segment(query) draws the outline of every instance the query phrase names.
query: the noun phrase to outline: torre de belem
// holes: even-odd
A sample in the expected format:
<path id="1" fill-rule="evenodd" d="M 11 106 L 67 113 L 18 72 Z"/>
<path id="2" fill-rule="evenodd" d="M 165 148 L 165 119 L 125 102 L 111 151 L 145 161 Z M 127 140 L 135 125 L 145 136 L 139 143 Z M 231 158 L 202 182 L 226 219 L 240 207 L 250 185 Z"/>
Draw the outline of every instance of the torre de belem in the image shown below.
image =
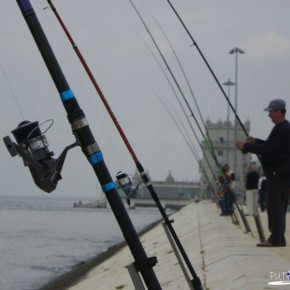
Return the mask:
<path id="1" fill-rule="evenodd" d="M 220 170 L 217 165 L 217 160 L 220 167 L 227 163 L 230 167 L 230 170 L 235 173 L 236 178 L 235 185 L 235 193 L 239 195 L 243 195 L 245 191 L 245 179 L 251 160 L 251 154 L 245 154 L 238 150 L 235 145 L 236 140 L 243 140 L 246 138 L 245 133 L 239 124 L 235 125 L 230 121 L 226 121 L 222 122 L 220 119 L 216 124 L 207 119 L 206 124 L 207 133 L 211 140 L 202 140 L 203 157 L 200 161 L 199 170 L 201 178 L 200 181 L 201 186 L 208 197 L 214 194 L 215 187 L 217 178 L 220 174 Z M 247 132 L 250 132 L 250 121 L 246 121 L 243 125 Z M 214 160 L 212 152 L 214 152 L 216 159 Z"/>

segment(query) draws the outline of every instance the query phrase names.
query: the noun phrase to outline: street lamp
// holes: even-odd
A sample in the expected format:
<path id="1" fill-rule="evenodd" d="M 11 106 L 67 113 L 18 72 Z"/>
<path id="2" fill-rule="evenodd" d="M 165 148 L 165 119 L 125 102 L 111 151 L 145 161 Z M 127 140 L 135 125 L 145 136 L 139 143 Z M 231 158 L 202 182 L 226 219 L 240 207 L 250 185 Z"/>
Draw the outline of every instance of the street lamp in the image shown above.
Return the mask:
<path id="1" fill-rule="evenodd" d="M 244 54 L 245 52 L 239 48 L 237 46 L 229 51 L 230 54 L 235 54 L 235 110 L 237 114 L 237 108 L 238 90 L 238 54 Z M 234 153 L 234 172 L 237 178 L 238 175 L 237 172 L 237 149 L 235 146 Z M 234 127 L 235 135 L 235 140 L 237 140 L 237 118 L 235 117 Z"/>
<path id="2" fill-rule="evenodd" d="M 229 118 L 230 112 L 230 107 L 228 103 L 227 114 L 227 164 L 229 164 L 229 149 L 230 145 L 229 142 L 230 144 L 229 138 L 230 140 L 229 135 L 229 126 L 230 122 Z M 228 87 L 228 91 L 227 95 L 230 100 L 230 87 L 235 85 L 235 83 L 231 81 L 230 77 L 228 80 L 229 81 L 224 82 L 223 85 Z"/>

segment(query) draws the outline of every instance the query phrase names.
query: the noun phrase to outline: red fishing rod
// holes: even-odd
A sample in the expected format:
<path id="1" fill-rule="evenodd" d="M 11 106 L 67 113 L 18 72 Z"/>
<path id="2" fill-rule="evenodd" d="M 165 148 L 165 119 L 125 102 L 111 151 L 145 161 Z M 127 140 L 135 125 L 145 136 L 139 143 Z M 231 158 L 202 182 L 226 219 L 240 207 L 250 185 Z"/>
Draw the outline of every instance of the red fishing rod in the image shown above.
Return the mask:
<path id="1" fill-rule="evenodd" d="M 77 46 L 65 25 L 57 11 L 51 0 L 47 0 L 47 1 L 58 20 L 60 24 L 68 38 L 72 46 L 80 60 L 87 73 L 99 95 L 122 138 L 135 163 L 138 170 L 142 178 L 144 183 L 149 191 L 159 210 L 171 235 L 173 238 L 189 270 L 193 277 L 191 281 L 192 285 L 195 290 L 204 290 L 200 280 L 195 271 L 172 225 L 172 221 L 168 217 L 164 210 L 156 192 L 155 191 L 151 182 L 144 169 L 142 165 L 138 159 L 125 134 L 118 122 L 98 84 L 97 83 L 90 69 Z"/>
<path id="2" fill-rule="evenodd" d="M 57 11 L 51 0 L 47 0 L 51 8 L 59 22 L 70 42 L 77 55 L 94 86 L 107 110 L 115 125 L 130 153 L 135 163 L 138 163 L 138 159 L 127 138 L 110 107 L 101 89 L 95 79 L 90 69 L 81 53 L 65 25 Z"/>

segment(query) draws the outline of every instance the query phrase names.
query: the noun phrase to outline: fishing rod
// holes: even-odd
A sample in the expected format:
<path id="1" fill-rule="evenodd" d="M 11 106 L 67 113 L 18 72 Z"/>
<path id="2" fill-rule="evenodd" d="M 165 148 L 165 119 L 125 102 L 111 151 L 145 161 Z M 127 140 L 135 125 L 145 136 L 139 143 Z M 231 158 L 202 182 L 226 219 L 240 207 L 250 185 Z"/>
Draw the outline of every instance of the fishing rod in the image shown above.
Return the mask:
<path id="1" fill-rule="evenodd" d="M 153 266 L 158 262 L 156 257 L 148 258 L 141 242 L 116 188 L 115 182 L 112 179 L 104 160 L 103 155 L 90 129 L 84 113 L 80 107 L 73 92 L 70 88 L 51 47 L 46 37 L 33 8 L 29 0 L 16 0 L 20 9 L 40 52 L 49 72 L 58 91 L 63 105 L 67 113 L 68 120 L 71 125 L 73 134 L 76 138 L 77 142 L 72 145 L 81 147 L 82 151 L 91 165 L 98 179 L 107 198 L 129 248 L 135 260 L 134 265 L 136 271 L 140 272 L 147 287 L 150 290 L 162 289 L 153 270 Z M 21 130 L 24 126 L 20 126 L 16 129 Z M 27 137 L 32 130 L 29 129 Z M 60 175 L 57 171 L 55 175 Z"/>
<path id="2" fill-rule="evenodd" d="M 185 30 L 190 38 L 194 46 L 195 46 L 206 65 L 217 84 L 222 93 L 231 109 L 235 116 L 235 118 L 244 132 L 247 138 L 249 135 L 244 125 L 238 115 L 237 112 L 230 101 L 229 97 L 228 97 L 218 79 L 208 62 L 195 40 L 177 11 L 172 4 L 170 0 L 166 0 L 179 20 Z M 254 216 L 260 240 L 260 241 L 264 241 L 265 239 L 263 230 L 259 215 L 258 216 Z"/>
<path id="3" fill-rule="evenodd" d="M 206 135 L 209 136 L 209 133 L 206 126 L 199 107 L 194 94 L 188 78 L 186 73 L 177 54 L 172 45 L 169 39 L 169 38 L 160 24 L 154 16 L 152 15 L 153 18 L 159 27 L 166 39 L 171 48 L 172 51 L 178 63 L 184 77 L 191 93 L 192 97 L 194 101 L 199 114 L 199 116 L 206 131 Z M 188 120 L 190 128 L 191 128 L 200 147 L 204 154 L 204 157 L 208 165 L 208 167 L 215 179 L 216 181 L 216 178 L 211 166 L 210 165 L 206 154 L 203 147 L 201 145 L 195 132 L 181 103 L 176 92 L 171 83 L 164 70 L 152 51 L 145 42 L 146 46 L 147 46 L 162 72 L 170 86 L 182 110 L 185 116 Z"/>
<path id="4" fill-rule="evenodd" d="M 206 131 L 206 135 L 209 136 L 209 134 L 203 117 L 197 101 L 195 96 L 193 90 L 186 73 L 178 56 L 168 36 L 165 31 L 162 27 L 158 20 L 152 15 L 153 18 L 156 23 L 157 24 L 168 43 L 179 66 L 183 76 L 185 80 L 190 92 L 192 97 L 199 116 Z"/>
<path id="5" fill-rule="evenodd" d="M 198 156 L 197 152 L 194 151 L 194 146 L 191 141 L 188 135 L 186 136 L 175 119 L 173 115 L 168 108 L 161 98 L 158 96 L 156 92 L 155 93 L 155 94 L 166 110 L 175 124 L 179 131 L 183 137 L 186 143 L 193 154 L 201 169 L 213 193 L 215 192 L 215 191 L 212 185 L 212 182 L 210 182 L 209 178 Z M 232 220 L 234 224 L 239 225 L 239 221 L 236 215 L 234 209 L 231 215 L 232 219 Z M 246 228 L 246 232 L 251 232 L 251 230 L 247 222 L 248 221 L 244 221 Z M 212 169 L 210 164 L 208 164 L 209 168 L 213 174 L 214 180 L 218 180 L 217 179 Z M 238 209 L 238 210 L 241 215 L 239 207 Z M 187 132 L 185 128 L 184 127 L 184 131 Z M 181 124 L 183 123 L 180 120 Z M 243 215 L 242 220 L 244 216 L 245 215 Z M 223 178 L 225 178 L 224 175 Z"/>
<path id="6" fill-rule="evenodd" d="M 216 179 L 216 177 L 211 165 L 207 157 L 207 155 L 204 149 L 204 148 L 201 144 L 199 139 L 192 125 L 188 116 L 187 115 L 183 105 L 180 100 L 177 93 L 172 84 L 165 71 L 155 55 L 154 54 L 150 47 L 149 47 L 145 41 L 144 42 L 145 46 L 147 47 L 151 54 L 154 59 L 159 67 L 162 73 L 170 87 L 185 117 L 188 122 L 189 126 L 192 131 L 194 136 L 202 151 L 204 155 L 204 158 L 207 163 L 208 167 L 212 174 L 214 178 L 215 181 Z"/>
<path id="7" fill-rule="evenodd" d="M 112 111 L 101 90 L 89 68 L 81 53 L 70 34 L 61 18 L 51 0 L 47 0 L 51 8 L 58 20 L 68 38 L 72 45 L 75 51 L 86 71 L 94 86 L 102 100 L 108 112 L 119 132 L 125 144 L 133 159 L 143 181 L 150 193 L 152 198 L 156 204 L 177 246 L 193 277 L 192 283 L 195 290 L 202 290 L 203 288 L 201 282 L 199 278 L 196 274 L 184 249 L 172 225 L 172 224 L 164 210 L 156 192 L 151 182 L 142 165 L 136 155 L 127 138 L 125 134 Z"/>
<path id="8" fill-rule="evenodd" d="M 227 102 L 234 114 L 236 119 L 239 123 L 246 136 L 248 137 L 249 135 L 245 127 L 239 117 L 229 98 L 225 92 L 223 88 L 215 74 L 204 55 L 199 47 L 197 43 L 194 39 L 192 35 L 188 29 L 180 16 L 177 11 L 172 4 L 170 0 L 166 0 L 172 9 L 190 38 L 194 46 L 195 46 L 206 65 L 217 84 L 221 91 Z"/>
<path id="9" fill-rule="evenodd" d="M 151 88 L 151 90 L 157 98 L 164 108 L 168 114 L 175 125 L 182 136 L 188 147 L 192 153 L 196 161 L 199 162 L 200 160 L 198 153 L 193 143 L 190 138 L 188 133 L 184 125 L 181 120 L 177 114 L 177 112 L 175 112 L 175 114 L 179 120 L 179 124 L 168 107 L 162 99 L 156 92 L 156 91 Z M 183 131 L 182 129 L 183 127 Z"/>
<path id="10" fill-rule="evenodd" d="M 179 66 L 183 76 L 186 82 L 192 97 L 199 116 L 203 126 L 206 132 L 206 136 L 210 136 L 206 125 L 197 101 L 190 83 L 186 73 L 178 56 L 168 36 L 157 19 L 152 15 L 153 18 L 156 23 L 160 29 L 168 43 L 172 51 Z"/>
<path id="11" fill-rule="evenodd" d="M 205 136 L 205 135 L 198 121 L 189 104 L 177 80 L 163 54 L 157 43 L 145 22 L 140 13 L 132 1 L 133 0 L 129 0 L 140 20 L 148 33 L 149 36 L 163 61 L 173 80 L 180 93 L 192 116 L 197 126 L 205 141 L 205 143 L 210 153 L 216 164 L 220 164 L 219 163 L 217 157 L 213 149 L 213 146 L 211 141 L 210 136 Z M 180 103 L 178 96 L 177 98 L 178 102 Z M 193 133 L 196 134 L 194 130 L 193 129 Z M 219 170 L 220 166 L 218 165 Z M 197 136 L 196 137 L 198 140 Z"/>
<path id="12" fill-rule="evenodd" d="M 187 116 L 183 107 L 178 97 L 176 92 L 167 76 L 164 71 L 164 70 L 159 62 L 151 50 L 146 43 L 145 44 L 150 51 L 153 57 L 157 63 L 163 73 L 173 92 L 176 97 L 178 102 L 180 105 L 182 110 L 186 117 L 188 117 Z M 204 159 L 207 161 L 208 167 L 212 174 L 215 180 L 217 180 L 216 176 L 212 169 L 212 167 L 209 162 L 207 158 L 207 154 L 205 152 L 203 147 L 200 143 L 196 134 L 189 120 L 190 129 L 191 128 L 193 132 L 200 147 L 204 154 Z M 251 232 L 248 222 L 242 210 L 239 206 L 235 199 L 234 198 L 234 203 L 241 217 L 247 232 Z M 220 165 L 216 157 L 213 152 L 213 148 L 205 139 L 205 143 L 207 147 L 211 153 L 213 158 L 216 165 L 219 169 L 221 175 L 225 180 L 225 177 Z M 153 41 L 166 65 L 168 69 L 171 73 L 172 75 L 172 72 L 162 53 L 154 39 L 153 40 Z M 234 224 L 239 224 L 238 220 L 235 214 L 234 210 L 233 209 L 232 218 Z M 150 35 L 153 37 L 150 32 L 148 27 L 146 26 L 145 26 Z M 175 77 L 173 75 L 173 79 L 177 82 Z M 178 87 L 180 87 L 179 84 Z"/>
<path id="13" fill-rule="evenodd" d="M 205 135 L 201 127 L 186 98 L 177 80 L 163 54 L 156 41 L 145 22 L 137 8 L 132 1 L 133 0 L 129 0 L 129 1 L 134 9 L 140 20 L 148 33 L 149 36 L 157 50 L 172 78 L 181 95 L 191 114 L 198 128 L 204 139 L 205 140 L 207 141 L 206 144 L 210 145 L 210 148 L 213 148 L 213 146 L 209 136 L 205 136 Z M 216 163 L 218 163 L 216 155 L 214 151 L 210 150 L 212 156 Z"/>
<path id="14" fill-rule="evenodd" d="M 221 176 L 222 176 L 224 180 L 226 180 L 224 174 L 216 156 L 214 152 L 213 147 L 211 142 L 208 143 L 206 137 L 203 135 L 205 139 L 205 144 L 211 154 L 216 165 L 219 170 Z M 146 43 L 145 43 L 148 48 L 150 51 L 153 57 L 159 66 L 163 73 L 179 103 L 185 116 L 186 116 L 186 114 L 182 105 L 170 81 L 162 68 L 162 67 L 157 59 Z M 240 215 L 245 227 L 246 231 L 247 232 L 251 232 L 248 222 L 244 214 L 242 209 L 239 206 L 235 198 L 234 199 L 233 201 Z M 205 152 L 203 147 L 200 143 L 196 134 L 190 122 L 189 123 L 190 127 L 192 130 L 200 147 L 204 154 L 204 158 L 207 162 L 209 170 L 211 170 L 212 173 L 215 180 L 217 180 L 215 173 L 214 173 L 210 164 L 207 158 L 207 154 Z M 150 34 L 154 41 L 153 41 L 166 65 L 172 76 L 174 80 L 177 85 L 179 89 L 180 87 L 169 66 L 156 42 L 150 32 L 148 27 L 146 26 L 145 26 L 147 30 Z M 234 210 L 233 209 L 232 215 L 233 223 L 235 224 L 239 224 L 238 220 L 235 214 Z M 208 135 L 208 139 L 210 142 L 209 133 Z M 195 118 L 196 122 L 198 121 Z M 181 94 L 183 94 L 182 92 L 181 90 Z"/>
<path id="15" fill-rule="evenodd" d="M 186 103 L 194 118 L 196 123 L 197 123 L 198 127 L 204 138 L 205 144 L 209 151 L 214 161 L 214 162 L 219 170 L 221 177 L 225 180 L 226 180 L 225 176 L 217 157 L 213 149 L 213 147 L 209 134 L 209 132 L 207 138 L 205 135 L 202 131 L 200 126 L 191 109 L 187 101 L 186 102 Z M 177 86 L 178 87 L 180 92 L 184 99 L 185 99 L 185 97 L 174 75 L 161 51 L 159 47 L 148 28 L 145 22 L 140 15 L 139 11 L 138 14 L 140 18 L 148 32 L 153 42 L 165 64 Z M 237 202 L 235 198 L 233 198 L 233 202 L 237 209 L 245 226 L 246 232 L 251 232 L 248 222 L 244 214 L 242 209 Z M 204 157 L 208 164 L 209 169 L 211 170 L 216 181 L 216 179 L 217 179 L 215 175 L 212 170 L 211 166 L 207 158 L 207 156 L 197 137 L 195 132 L 191 125 L 190 121 L 189 123 L 191 128 L 204 154 Z M 239 224 L 238 220 L 235 214 L 234 209 L 231 215 L 234 223 Z M 153 56 L 159 65 L 165 75 L 164 71 L 156 58 L 152 52 L 151 52 Z M 178 97 L 176 93 L 175 95 L 180 105 L 183 107 L 180 102 Z M 260 233 L 261 232 L 258 227 L 258 232 Z M 167 77 L 166 78 L 169 82 L 169 84 L 171 84 Z M 174 88 L 172 92 L 175 92 Z"/>
<path id="16" fill-rule="evenodd" d="M 201 160 L 195 147 L 189 136 L 189 135 L 184 125 L 179 118 L 180 126 L 170 110 L 169 109 L 168 107 L 162 99 L 154 90 L 152 90 L 169 115 L 172 120 L 180 133 L 182 136 L 185 142 L 192 153 L 194 157 L 198 164 L 200 164 L 201 169 L 208 183 L 208 184 L 211 188 L 212 192 L 214 192 L 214 189 L 206 172 L 202 164 L 201 165 Z M 177 113 L 175 112 L 177 117 L 178 117 Z"/>

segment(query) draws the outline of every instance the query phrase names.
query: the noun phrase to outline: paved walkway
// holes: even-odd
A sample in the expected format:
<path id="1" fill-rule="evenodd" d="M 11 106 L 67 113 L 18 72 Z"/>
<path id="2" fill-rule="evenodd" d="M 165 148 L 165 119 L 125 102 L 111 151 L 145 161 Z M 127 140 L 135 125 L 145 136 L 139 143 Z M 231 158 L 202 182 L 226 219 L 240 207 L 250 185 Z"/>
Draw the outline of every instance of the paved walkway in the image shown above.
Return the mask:
<path id="1" fill-rule="evenodd" d="M 220 217 L 215 204 L 205 201 L 200 203 L 188 205 L 172 216 L 174 228 L 205 290 L 233 290 L 290 289 L 290 285 L 278 286 L 269 285 L 268 282 L 288 281 L 286 273 L 290 268 L 290 255 L 289 246 L 282 248 L 260 248 L 255 246 L 259 241 L 253 217 L 247 217 L 254 234 L 244 233 L 244 227 L 240 220 L 239 226 L 233 224 L 230 217 Z M 162 288 L 167 290 L 190 289 L 174 254 L 161 224 L 159 224 L 140 238 L 148 256 L 157 256 L 158 262 L 154 270 Z M 125 266 L 133 262 L 133 257 L 126 246 L 94 268 L 76 284 L 66 289 L 73 290 L 104 290 L 123 289 L 128 290 L 135 289 Z M 266 213 L 260 213 L 266 237 L 268 236 Z M 290 244 L 290 215 L 288 214 L 287 234 L 286 238 Z"/>

